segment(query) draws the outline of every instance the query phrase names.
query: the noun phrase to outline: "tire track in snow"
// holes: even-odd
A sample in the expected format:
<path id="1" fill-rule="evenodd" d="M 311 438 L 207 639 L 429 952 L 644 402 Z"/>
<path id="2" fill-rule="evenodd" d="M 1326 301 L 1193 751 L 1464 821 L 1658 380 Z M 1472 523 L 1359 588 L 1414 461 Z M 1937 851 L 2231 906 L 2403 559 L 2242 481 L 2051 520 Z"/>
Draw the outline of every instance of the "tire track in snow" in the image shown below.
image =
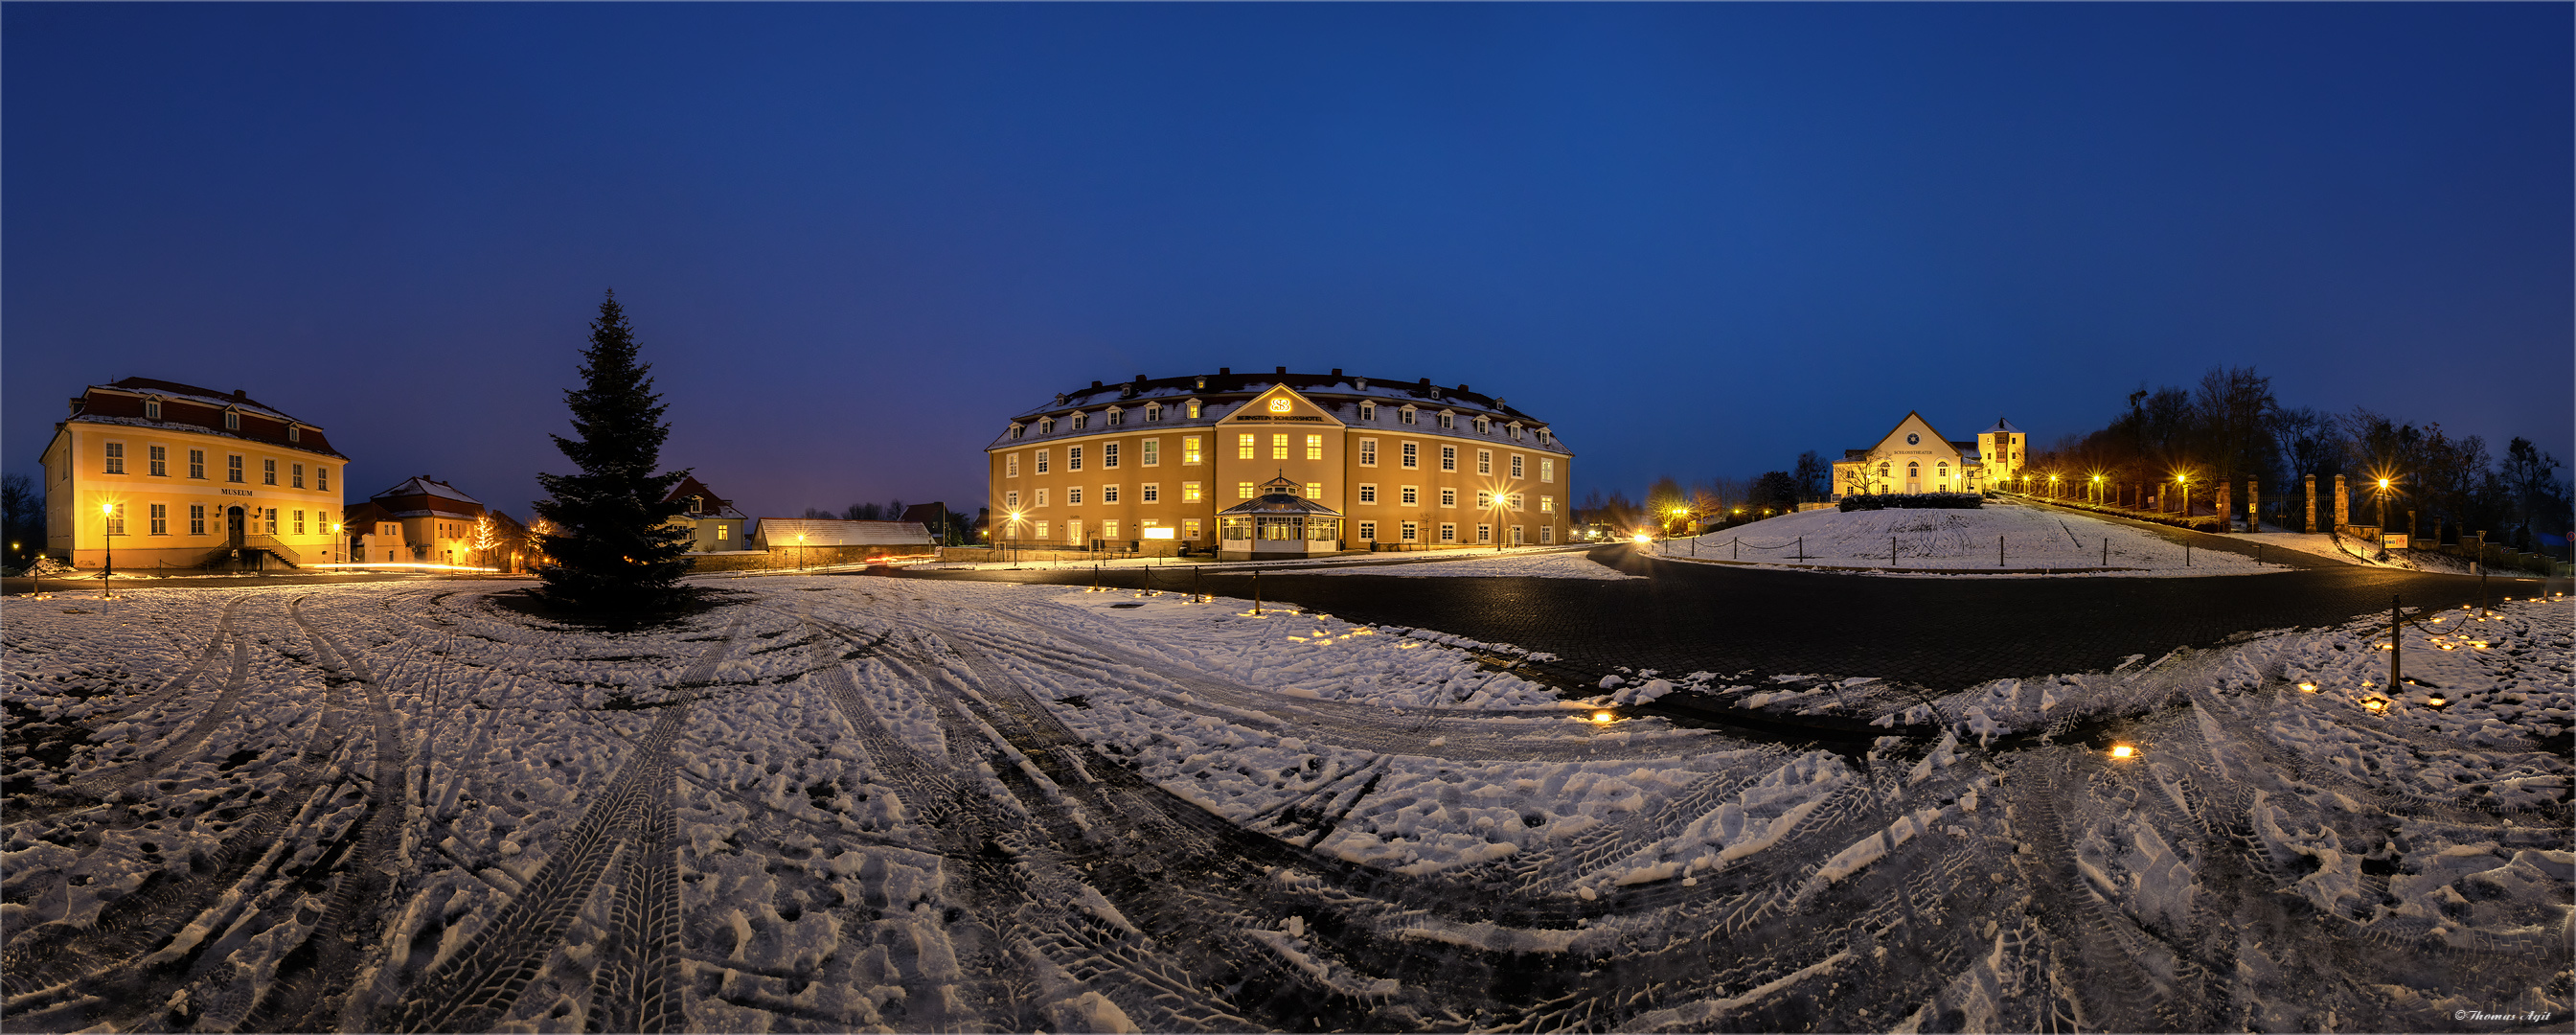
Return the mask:
<path id="1" fill-rule="evenodd" d="M 154 697 L 155 702 L 192 685 L 226 639 L 231 640 L 233 658 L 225 686 L 184 732 L 130 765 L 82 777 L 71 784 L 71 792 L 78 797 L 96 800 L 154 776 L 173 763 L 195 754 L 218 726 L 229 720 L 234 706 L 247 690 L 251 654 L 247 640 L 231 634 L 230 626 L 238 599 L 226 608 L 217 632 L 197 661 Z"/>
<path id="2" fill-rule="evenodd" d="M 598 797 L 522 889 L 457 952 L 407 992 L 387 1014 L 383 1031 L 483 1031 L 498 1022 L 545 967 L 547 958 L 598 889 L 613 863 L 657 826 L 647 811 L 658 806 L 667 814 L 673 767 L 670 751 L 695 700 L 740 633 L 739 618 L 671 684 L 678 693 Z M 594 994 L 661 994 L 649 1003 L 640 998 L 623 1007 L 592 1006 L 642 1020 L 671 1017 L 679 1009 L 667 992 L 677 957 L 666 949 L 676 944 L 676 915 L 642 906 L 646 888 L 621 883 L 620 896 L 637 896 L 640 936 L 617 946 L 632 959 L 602 963 L 603 971 L 631 970 L 637 977 L 625 986 L 594 987 Z M 621 874 L 650 880 L 650 866 Z M 653 926 L 671 919 L 669 938 Z"/>

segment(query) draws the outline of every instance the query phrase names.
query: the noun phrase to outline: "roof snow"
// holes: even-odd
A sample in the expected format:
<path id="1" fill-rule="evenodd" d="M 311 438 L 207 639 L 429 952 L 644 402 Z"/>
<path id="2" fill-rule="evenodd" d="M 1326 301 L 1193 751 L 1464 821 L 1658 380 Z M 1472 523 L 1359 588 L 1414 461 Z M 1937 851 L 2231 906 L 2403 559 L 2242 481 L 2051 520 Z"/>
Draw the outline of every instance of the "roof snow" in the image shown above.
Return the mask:
<path id="1" fill-rule="evenodd" d="M 2007 420 L 2000 417 L 1994 425 L 1979 434 L 2023 434 L 2021 430 L 2014 426 Z"/>
<path id="2" fill-rule="evenodd" d="M 417 494 L 423 494 L 450 499 L 482 506 L 481 502 L 465 494 L 446 483 L 430 479 L 426 476 L 416 476 L 391 488 L 375 494 L 371 499 L 380 499 Z"/>

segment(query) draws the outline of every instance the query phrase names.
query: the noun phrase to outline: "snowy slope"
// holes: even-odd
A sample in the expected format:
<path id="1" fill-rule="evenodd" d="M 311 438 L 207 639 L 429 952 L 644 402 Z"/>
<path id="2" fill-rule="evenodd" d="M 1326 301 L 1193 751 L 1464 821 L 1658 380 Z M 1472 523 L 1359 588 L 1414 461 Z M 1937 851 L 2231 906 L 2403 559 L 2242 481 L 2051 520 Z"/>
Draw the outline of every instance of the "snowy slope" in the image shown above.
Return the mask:
<path id="1" fill-rule="evenodd" d="M 2248 574 L 2283 569 L 2226 551 L 2192 550 L 2149 533 L 2074 512 L 1990 500 L 1984 508 L 1853 511 L 1820 510 L 1783 515 L 1688 539 L 1657 542 L 1659 556 L 1830 567 L 1891 567 L 1952 570 L 1971 575 L 1979 570 L 2114 567 L 2159 576 Z"/>

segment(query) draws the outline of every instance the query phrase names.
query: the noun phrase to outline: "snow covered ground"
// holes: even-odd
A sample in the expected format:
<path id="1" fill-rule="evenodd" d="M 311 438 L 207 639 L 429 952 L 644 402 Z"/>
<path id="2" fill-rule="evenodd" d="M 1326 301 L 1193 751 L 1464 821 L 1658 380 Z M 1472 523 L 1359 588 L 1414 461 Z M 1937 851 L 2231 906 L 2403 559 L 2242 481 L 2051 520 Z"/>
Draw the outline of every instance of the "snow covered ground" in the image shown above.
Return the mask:
<path id="1" fill-rule="evenodd" d="M 1096 560 L 1051 559 L 1002 562 L 920 562 L 900 565 L 908 570 L 929 571 L 1060 570 L 1088 570 L 1096 566 L 1106 570 L 1137 568 L 1196 568 L 1213 571 L 1291 568 L 1379 567 L 1382 572 L 1398 566 L 1518 557 L 1542 557 L 1590 548 L 1554 545 L 1518 547 L 1407 552 L 1366 552 L 1308 559 L 1216 562 L 1200 558 L 1143 557 Z"/>
<path id="2" fill-rule="evenodd" d="M 2570 615 L 2565 601 L 2513 603 L 2488 622 L 2457 611 L 2408 631 L 2403 664 L 2422 684 L 2387 694 L 2384 626 L 2267 635 L 2101 673 L 2032 677 L 1935 697 L 1866 677 L 1626 673 L 1597 700 L 1573 700 L 1514 675 L 1517 648 L 1219 599 L 966 582 L 785 577 L 719 582 L 730 602 L 680 625 L 626 634 L 560 627 L 504 605 L 514 582 L 128 591 L 6 604 L 6 843 L 0 846 L 0 973 L 12 1029 L 385 1030 L 1793 1030 L 2560 1030 L 2570 1007 Z M 1610 702 L 1681 691 L 1776 715 L 1880 719 L 1886 735 L 1825 749 L 1767 735 L 1678 728 Z"/>
<path id="3" fill-rule="evenodd" d="M 1983 508 L 1855 511 L 1819 510 L 1784 515 L 1696 537 L 1670 540 L 1655 543 L 1657 555 L 1675 558 L 1817 567 L 1937 569 L 1973 574 L 1983 571 L 2109 567 L 2128 570 L 2102 574 L 2165 577 L 2252 574 L 2286 569 L 2225 551 L 2191 549 L 2129 526 L 2096 519 L 2077 512 L 1990 500 Z"/>

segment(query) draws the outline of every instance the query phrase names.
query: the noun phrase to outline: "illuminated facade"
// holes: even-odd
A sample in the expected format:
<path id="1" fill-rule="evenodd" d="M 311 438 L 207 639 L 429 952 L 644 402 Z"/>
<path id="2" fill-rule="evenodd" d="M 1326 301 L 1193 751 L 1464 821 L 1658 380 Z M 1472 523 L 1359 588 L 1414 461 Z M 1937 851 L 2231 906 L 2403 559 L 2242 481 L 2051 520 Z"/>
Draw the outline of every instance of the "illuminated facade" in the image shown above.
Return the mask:
<path id="1" fill-rule="evenodd" d="M 484 559 L 476 538 L 477 526 L 486 513 L 484 505 L 451 485 L 419 475 L 372 496 L 369 500 L 347 511 L 345 518 L 351 560 L 361 563 L 480 565 Z"/>
<path id="2" fill-rule="evenodd" d="M 43 454 L 48 553 L 83 569 L 104 565 L 111 548 L 119 569 L 194 568 L 234 558 L 247 563 L 315 563 L 341 560 L 338 534 L 347 459 L 332 449 L 321 427 L 292 418 L 245 395 L 137 377 L 89 387 L 74 399 Z"/>
<path id="3" fill-rule="evenodd" d="M 1469 388 L 1323 374 L 1237 375 L 1221 368 L 1216 374 L 1094 385 L 1018 415 L 988 448 L 992 541 L 1035 547 L 1210 551 L 1220 548 L 1218 511 L 1274 493 L 1264 484 L 1283 479 L 1295 494 L 1339 518 L 1331 541 L 1304 540 L 1306 553 L 1385 548 L 1467 548 L 1570 542 L 1571 453 L 1547 424 Z"/>
<path id="4" fill-rule="evenodd" d="M 1949 441 L 1916 412 L 1910 412 L 1872 448 L 1847 450 L 1844 459 L 1832 465 L 1833 496 L 1888 493 L 1978 492 L 2017 475 L 2022 468 L 2026 436 L 2002 418 L 1973 441 Z"/>

